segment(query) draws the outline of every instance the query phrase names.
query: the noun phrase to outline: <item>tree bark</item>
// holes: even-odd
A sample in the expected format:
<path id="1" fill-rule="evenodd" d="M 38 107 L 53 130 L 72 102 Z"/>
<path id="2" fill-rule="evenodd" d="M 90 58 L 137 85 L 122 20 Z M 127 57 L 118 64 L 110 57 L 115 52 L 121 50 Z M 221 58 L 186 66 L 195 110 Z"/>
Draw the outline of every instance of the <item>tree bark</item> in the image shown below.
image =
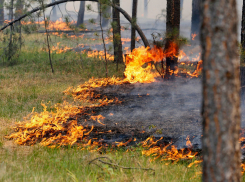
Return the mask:
<path id="1" fill-rule="evenodd" d="M 131 52 L 134 50 L 132 49 L 136 49 L 135 48 L 136 32 L 134 24 L 138 23 L 137 22 L 137 10 L 138 0 L 133 0 L 132 12 L 132 16 L 133 22 L 131 25 Z"/>
<path id="2" fill-rule="evenodd" d="M 245 62 L 245 57 L 244 53 L 245 49 L 245 0 L 243 0 L 242 15 L 241 30 L 241 42 L 243 54 L 241 56 L 241 61 L 244 62 Z"/>
<path id="3" fill-rule="evenodd" d="M 78 14 L 77 26 L 79 26 L 84 23 L 84 19 L 85 7 L 85 1 L 81 1 L 80 4 L 80 6 Z"/>
<path id="4" fill-rule="evenodd" d="M 202 107 L 203 127 L 203 182 L 237 182 L 241 180 L 240 157 L 240 145 L 239 141 L 240 125 L 240 90 L 239 67 L 239 59 L 237 51 L 238 47 L 237 38 L 237 22 L 238 22 L 236 6 L 236 0 L 203 0 L 202 6 L 203 12 L 202 16 L 203 16 L 201 28 L 202 59 L 203 61 L 203 103 Z"/>
<path id="5" fill-rule="evenodd" d="M 165 51 L 167 52 L 171 52 L 173 48 L 171 45 L 174 45 L 174 49 L 175 49 L 174 54 L 166 56 L 166 71 L 165 78 L 167 79 L 174 78 L 174 74 L 172 74 L 176 69 L 178 65 L 177 63 L 178 61 L 178 57 L 177 53 L 179 48 L 178 47 L 178 41 L 180 26 L 180 0 L 167 0 L 167 10 L 166 29 L 166 40 Z"/>
<path id="6" fill-rule="evenodd" d="M 4 21 L 4 0 L 0 0 L 0 26 L 3 25 Z"/>
<path id="7" fill-rule="evenodd" d="M 120 13 L 117 9 L 113 8 L 113 38 L 114 54 L 114 62 L 118 63 L 117 64 L 117 71 L 118 69 L 118 65 L 119 63 L 123 63 L 123 56 L 122 47 L 121 34 L 120 17 Z M 113 0 L 113 3 L 118 6 L 120 7 L 120 0 Z"/>
<path id="8" fill-rule="evenodd" d="M 193 44 L 195 45 L 199 43 L 200 35 L 200 24 L 201 8 L 201 0 L 193 0 L 192 3 L 192 11 L 191 28 L 191 42 L 193 46 Z"/>

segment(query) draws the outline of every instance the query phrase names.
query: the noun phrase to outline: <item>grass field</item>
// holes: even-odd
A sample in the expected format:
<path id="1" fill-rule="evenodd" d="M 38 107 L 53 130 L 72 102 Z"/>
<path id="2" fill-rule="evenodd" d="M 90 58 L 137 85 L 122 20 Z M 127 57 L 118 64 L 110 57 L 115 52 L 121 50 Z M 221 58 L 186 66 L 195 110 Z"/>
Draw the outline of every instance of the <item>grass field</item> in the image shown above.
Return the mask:
<path id="1" fill-rule="evenodd" d="M 1 67 L 0 70 L 0 128 L 0 181 L 102 181 L 174 181 L 178 182 L 183 181 L 201 181 L 201 165 L 194 165 L 188 169 L 187 165 L 192 161 L 181 161 L 174 163 L 158 160 L 152 161 L 153 157 L 147 157 L 142 154 L 142 147 L 131 148 L 127 152 L 124 147 L 114 151 L 109 150 L 102 154 L 86 150 L 82 150 L 75 147 L 70 147 L 53 149 L 39 145 L 31 146 L 19 146 L 12 141 L 6 140 L 4 136 L 11 133 L 11 127 L 16 121 L 20 121 L 31 112 L 34 106 L 37 112 L 42 112 L 41 102 L 48 103 L 52 105 L 63 102 L 64 98 L 69 101 L 69 97 L 64 97 L 62 92 L 70 86 L 76 86 L 87 81 L 90 77 L 100 78 L 105 77 L 105 66 L 103 61 L 95 58 L 87 58 L 85 54 L 76 54 L 73 52 L 69 52 L 58 54 L 53 54 L 53 63 L 55 74 L 52 74 L 49 63 L 47 52 L 40 50 L 43 45 L 35 46 L 34 35 L 29 37 L 19 56 L 14 62 L 15 64 L 10 66 L 4 62 L 0 62 Z M 99 157 L 106 157 L 111 158 L 112 162 L 125 167 L 134 167 L 142 169 L 123 169 L 122 167 L 113 168 L 109 165 L 96 161 L 89 165 L 92 160 Z M 117 73 L 115 63 L 109 62 L 109 76 L 122 77 L 124 66 L 121 64 Z M 155 170 L 144 170 L 143 168 L 151 168 Z M 40 42 L 44 37 L 39 36 Z"/>

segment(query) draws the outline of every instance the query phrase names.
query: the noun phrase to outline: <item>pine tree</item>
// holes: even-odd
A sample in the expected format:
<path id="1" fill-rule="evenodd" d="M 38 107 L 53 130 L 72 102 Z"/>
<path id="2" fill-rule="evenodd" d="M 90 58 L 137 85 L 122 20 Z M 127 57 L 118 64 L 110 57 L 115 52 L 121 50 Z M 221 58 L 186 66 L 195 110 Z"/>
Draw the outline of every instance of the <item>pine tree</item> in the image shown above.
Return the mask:
<path id="1" fill-rule="evenodd" d="M 84 23 L 84 19 L 85 7 L 85 1 L 81 1 L 80 4 L 80 6 L 78 14 L 77 26 L 79 26 Z"/>
<path id="2" fill-rule="evenodd" d="M 120 17 L 120 13 L 117 9 L 113 8 L 113 21 L 112 25 L 113 29 L 113 37 L 114 55 L 114 62 L 118 63 L 117 64 L 117 71 L 118 69 L 118 65 L 119 63 L 123 63 L 123 54 L 122 49 L 121 32 Z M 118 6 L 120 6 L 120 0 L 113 0 L 113 3 L 117 5 Z"/>
<path id="3" fill-rule="evenodd" d="M 203 0 L 202 6 L 203 12 L 203 16 L 201 28 L 201 36 L 203 68 L 203 104 L 202 108 L 203 124 L 203 182 L 238 182 L 241 180 L 240 157 L 240 145 L 239 141 L 240 127 L 240 95 L 239 62 L 237 38 L 237 26 L 238 20 L 236 6 L 236 0 Z"/>
<path id="4" fill-rule="evenodd" d="M 178 51 L 178 41 L 180 26 L 180 0 L 167 0 L 167 9 L 166 28 L 166 41 L 165 50 L 166 52 L 170 52 L 172 48 L 173 42 L 177 53 Z M 174 72 L 176 69 L 178 65 L 177 63 L 178 61 L 178 55 L 171 55 L 167 57 L 166 58 L 166 71 L 165 78 L 167 79 L 174 78 L 174 74 L 171 75 L 171 72 Z"/>

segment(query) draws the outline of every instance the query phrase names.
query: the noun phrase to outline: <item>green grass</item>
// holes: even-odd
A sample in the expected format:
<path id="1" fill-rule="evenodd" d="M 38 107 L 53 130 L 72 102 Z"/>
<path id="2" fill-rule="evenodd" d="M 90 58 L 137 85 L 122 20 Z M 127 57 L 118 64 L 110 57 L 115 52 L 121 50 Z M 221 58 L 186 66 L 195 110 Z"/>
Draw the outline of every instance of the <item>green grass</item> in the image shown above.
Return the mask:
<path id="1" fill-rule="evenodd" d="M 25 39 L 26 43 L 21 52 L 14 62 L 15 64 L 11 66 L 6 62 L 0 62 L 1 67 L 0 70 L 0 129 L 0 181 L 101 181 L 166 181 L 201 181 L 201 176 L 195 174 L 201 171 L 200 165 L 189 168 L 187 167 L 190 161 L 182 161 L 175 164 L 168 164 L 159 160 L 151 162 L 152 157 L 146 157 L 141 154 L 141 148 L 134 148 L 133 151 L 127 152 L 123 149 L 102 154 L 95 152 L 91 152 L 75 148 L 66 148 L 52 149 L 38 145 L 34 146 L 19 146 L 5 139 L 4 135 L 11 133 L 10 127 L 14 125 L 14 122 L 19 121 L 31 112 L 34 106 L 37 112 L 42 112 L 41 102 L 50 102 L 50 105 L 63 102 L 64 98 L 63 91 L 71 86 L 76 86 L 87 81 L 90 77 L 100 78 L 105 77 L 105 63 L 99 59 L 87 58 L 85 54 L 80 55 L 73 52 L 52 55 L 52 60 L 55 73 L 52 75 L 47 53 L 39 49 L 44 45 L 40 44 L 44 37 L 35 35 L 31 35 Z M 151 171 L 140 170 L 113 169 L 109 165 L 103 164 L 99 167 L 94 164 L 88 165 L 93 158 L 107 156 L 120 165 L 127 167 L 137 167 L 152 168 L 156 171 L 154 176 Z M 116 65 L 110 61 L 108 65 L 109 71 L 109 76 L 123 76 L 124 65 L 120 65 L 118 73 L 116 70 Z M 66 42 L 63 39 L 58 41 Z"/>
<path id="2" fill-rule="evenodd" d="M 85 150 L 80 150 L 75 148 L 59 149 L 52 149 L 36 146 L 30 151 L 24 154 L 23 150 L 7 153 L 1 158 L 2 166 L 6 167 L 2 181 L 87 181 L 144 181 L 171 181 L 175 182 L 186 181 L 200 181 L 200 175 L 194 175 L 201 170 L 200 166 L 188 168 L 188 163 L 184 161 L 175 164 L 165 165 L 165 162 L 157 161 L 150 162 L 148 157 L 142 155 L 140 150 L 136 150 L 128 152 L 121 150 L 115 151 L 111 153 L 101 155 L 95 152 L 89 152 Z M 155 170 L 154 172 L 149 170 L 137 169 L 124 169 L 120 168 L 114 169 L 108 165 L 96 162 L 89 164 L 89 162 L 98 157 L 102 157 L 106 156 L 121 166 L 128 167 L 134 167 L 151 168 Z"/>

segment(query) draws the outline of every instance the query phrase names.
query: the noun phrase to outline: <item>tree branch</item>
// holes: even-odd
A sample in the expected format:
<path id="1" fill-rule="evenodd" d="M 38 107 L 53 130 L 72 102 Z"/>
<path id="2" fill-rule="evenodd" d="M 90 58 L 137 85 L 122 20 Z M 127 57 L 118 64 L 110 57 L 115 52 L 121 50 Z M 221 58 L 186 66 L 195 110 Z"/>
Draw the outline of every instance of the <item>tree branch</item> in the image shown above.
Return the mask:
<path id="1" fill-rule="evenodd" d="M 128 169 L 134 169 L 145 170 L 149 170 L 153 171 L 153 174 L 155 174 L 155 170 L 151 168 L 134 167 L 127 167 L 123 166 L 113 163 L 113 162 L 110 158 L 106 157 L 100 157 L 96 158 L 90 161 L 89 164 L 89 165 L 93 163 L 97 160 L 102 163 L 105 164 L 109 165 L 113 168 L 117 168 Z M 107 159 L 111 162 L 108 162 L 101 160 L 101 158 Z"/>

